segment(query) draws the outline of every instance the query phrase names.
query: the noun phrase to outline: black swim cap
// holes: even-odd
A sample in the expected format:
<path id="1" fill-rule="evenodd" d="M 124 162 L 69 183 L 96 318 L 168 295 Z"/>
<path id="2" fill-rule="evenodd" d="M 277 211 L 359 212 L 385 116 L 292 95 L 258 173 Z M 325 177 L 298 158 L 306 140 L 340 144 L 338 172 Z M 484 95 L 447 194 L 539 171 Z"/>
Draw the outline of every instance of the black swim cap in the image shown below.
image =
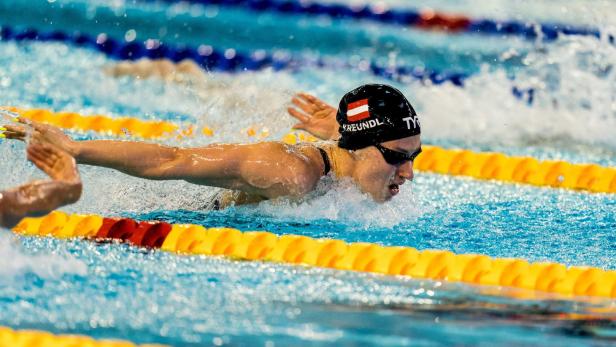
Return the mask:
<path id="1" fill-rule="evenodd" d="M 400 91 L 388 85 L 376 84 L 367 84 L 359 87 L 345 94 L 340 102 L 337 114 L 337 121 L 340 125 L 339 132 L 341 136 L 337 146 L 345 149 L 354 150 L 364 148 L 376 144 L 420 134 L 420 125 L 416 112 L 408 101 Z"/>

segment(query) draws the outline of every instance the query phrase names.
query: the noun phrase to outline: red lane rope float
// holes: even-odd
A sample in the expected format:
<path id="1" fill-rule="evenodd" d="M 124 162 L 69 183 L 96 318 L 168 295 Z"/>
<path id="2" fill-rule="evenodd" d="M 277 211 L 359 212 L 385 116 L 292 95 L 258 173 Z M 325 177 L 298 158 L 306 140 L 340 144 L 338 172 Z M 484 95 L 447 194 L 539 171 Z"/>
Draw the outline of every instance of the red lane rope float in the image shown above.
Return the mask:
<path id="1" fill-rule="evenodd" d="M 460 32 L 467 31 L 471 24 L 471 20 L 465 16 L 447 15 L 449 14 L 438 13 L 431 9 L 427 9 L 420 12 L 416 25 L 417 26 L 423 29 L 433 29 L 454 32 Z"/>
<path id="2" fill-rule="evenodd" d="M 616 298 L 616 271 L 590 267 L 566 266 L 558 263 L 544 262 L 531 263 L 523 259 L 505 258 L 494 258 L 478 254 L 457 254 L 442 250 L 419 250 L 410 247 L 384 246 L 368 243 L 349 243 L 333 239 L 316 239 L 299 235 L 277 235 L 264 231 L 250 231 L 244 232 L 231 228 L 207 228 L 198 225 L 180 224 L 173 225 L 163 222 L 139 222 L 126 218 L 105 218 L 94 215 L 69 215 L 59 211 L 55 211 L 41 218 L 26 218 L 13 229 L 15 233 L 33 236 L 47 236 L 65 238 L 87 238 L 95 240 L 111 239 L 141 247 L 160 249 L 164 251 L 186 254 L 217 255 L 246 260 L 269 261 L 345 270 L 368 272 L 386 275 L 408 276 L 414 278 L 462 282 L 479 285 L 504 286 L 558 294 L 566 297 L 589 296 Z M 530 294 L 517 294 L 527 298 Z"/>
<path id="3" fill-rule="evenodd" d="M 0 346 L 13 347 L 59 347 L 63 346 L 96 347 L 133 347 L 137 346 L 146 347 L 162 347 L 166 345 L 154 344 L 147 344 L 137 345 L 131 342 L 120 340 L 96 340 L 90 337 L 82 335 L 56 335 L 45 331 L 35 330 L 14 330 L 10 328 L 0 326 Z"/>

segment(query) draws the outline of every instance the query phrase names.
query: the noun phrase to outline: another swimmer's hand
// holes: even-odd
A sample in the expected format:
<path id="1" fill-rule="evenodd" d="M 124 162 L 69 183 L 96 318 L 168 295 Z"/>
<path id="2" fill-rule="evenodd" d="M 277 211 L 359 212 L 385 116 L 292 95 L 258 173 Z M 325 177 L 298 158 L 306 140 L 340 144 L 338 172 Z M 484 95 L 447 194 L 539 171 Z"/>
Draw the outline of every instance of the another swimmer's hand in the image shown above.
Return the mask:
<path id="1" fill-rule="evenodd" d="M 303 93 L 298 93 L 293 97 L 292 102 L 295 107 L 289 107 L 287 110 L 290 115 L 300 121 L 292 127 L 296 129 L 304 130 L 321 139 L 328 140 L 336 140 L 341 136 L 338 132 L 338 124 L 336 120 L 336 115 L 337 111 L 334 107 L 311 95 Z"/>
<path id="2" fill-rule="evenodd" d="M 20 124 L 8 124 L 4 126 L 7 130 L 3 132 L 7 139 L 15 139 L 23 141 L 30 137 L 32 143 L 45 143 L 50 144 L 68 153 L 69 155 L 74 156 L 77 154 L 77 142 L 73 140 L 56 127 L 25 119 L 21 117 L 17 119 Z"/>
<path id="3" fill-rule="evenodd" d="M 41 170 L 54 180 L 58 181 L 79 182 L 80 180 L 75 159 L 66 152 L 50 144 L 33 142 L 28 146 L 27 153 L 27 158 Z"/>

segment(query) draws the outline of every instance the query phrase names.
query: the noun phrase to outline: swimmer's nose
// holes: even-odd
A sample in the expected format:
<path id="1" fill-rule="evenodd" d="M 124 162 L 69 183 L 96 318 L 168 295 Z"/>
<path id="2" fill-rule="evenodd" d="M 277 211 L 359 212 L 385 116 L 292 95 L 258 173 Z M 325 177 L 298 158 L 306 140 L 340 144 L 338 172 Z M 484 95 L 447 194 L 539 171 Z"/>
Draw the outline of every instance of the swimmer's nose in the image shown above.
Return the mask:
<path id="1" fill-rule="evenodd" d="M 402 165 L 398 167 L 398 175 L 403 178 L 407 180 L 412 180 L 414 177 L 413 166 L 413 162 L 411 162 L 413 161 L 407 162 Z"/>

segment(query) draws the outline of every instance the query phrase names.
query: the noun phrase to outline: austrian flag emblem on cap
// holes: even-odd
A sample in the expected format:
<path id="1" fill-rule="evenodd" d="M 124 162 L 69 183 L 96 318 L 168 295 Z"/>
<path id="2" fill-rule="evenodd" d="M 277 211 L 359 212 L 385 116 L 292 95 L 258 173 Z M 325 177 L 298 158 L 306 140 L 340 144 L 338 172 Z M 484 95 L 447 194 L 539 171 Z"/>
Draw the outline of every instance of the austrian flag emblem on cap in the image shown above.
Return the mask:
<path id="1" fill-rule="evenodd" d="M 350 122 L 356 122 L 370 117 L 368 102 L 368 98 L 360 100 L 348 104 L 347 111 L 347 120 Z"/>

